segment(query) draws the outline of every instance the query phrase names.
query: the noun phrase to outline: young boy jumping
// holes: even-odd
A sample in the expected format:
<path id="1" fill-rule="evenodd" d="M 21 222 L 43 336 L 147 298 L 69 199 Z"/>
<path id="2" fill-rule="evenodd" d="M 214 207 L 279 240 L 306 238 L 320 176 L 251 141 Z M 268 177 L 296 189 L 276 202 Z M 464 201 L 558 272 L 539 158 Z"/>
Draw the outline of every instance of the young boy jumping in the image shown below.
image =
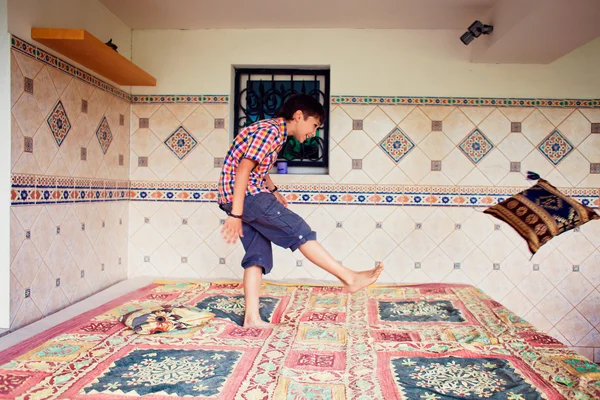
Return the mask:
<path id="1" fill-rule="evenodd" d="M 308 260 L 337 277 L 344 285 L 348 292 L 353 293 L 375 282 L 384 268 L 381 264 L 371 270 L 353 271 L 341 265 L 316 241 L 316 234 L 302 218 L 287 208 L 287 201 L 278 191 L 268 174 L 288 136 L 294 137 L 301 143 L 315 135 L 317 129 L 324 121 L 324 108 L 318 101 L 307 95 L 294 95 L 285 102 L 277 118 L 259 121 L 245 128 L 235 137 L 225 158 L 219 182 L 218 206 L 229 215 L 222 229 L 224 240 L 232 245 L 240 237 L 246 253 L 242 261 L 244 272 L 245 315 L 243 327 L 268 327 L 272 325 L 261 320 L 259 313 L 259 298 L 262 276 L 269 273 L 273 266 L 271 243 L 294 251 L 298 248 Z"/>

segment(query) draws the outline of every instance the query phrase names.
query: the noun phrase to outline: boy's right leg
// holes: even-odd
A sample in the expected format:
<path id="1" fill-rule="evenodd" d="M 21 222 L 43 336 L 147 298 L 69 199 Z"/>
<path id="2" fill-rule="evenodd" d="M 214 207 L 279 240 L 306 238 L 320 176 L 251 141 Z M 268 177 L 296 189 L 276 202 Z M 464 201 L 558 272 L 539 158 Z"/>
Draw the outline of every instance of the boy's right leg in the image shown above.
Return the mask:
<path id="1" fill-rule="evenodd" d="M 240 238 L 243 246 L 246 252 L 242 260 L 242 266 L 244 269 L 243 283 L 245 304 L 244 327 L 270 327 L 274 325 L 262 320 L 260 316 L 260 294 L 262 278 L 263 273 L 267 274 L 271 271 L 273 264 L 271 242 L 266 238 L 249 223 L 254 219 L 251 209 L 256 198 L 255 196 L 246 196 L 244 206 L 245 211 L 244 214 L 242 228 L 243 237 Z M 231 212 L 231 202 L 219 207 L 226 212 Z"/>
<path id="2" fill-rule="evenodd" d="M 331 256 L 331 254 L 319 243 L 315 240 L 310 240 L 300 246 L 299 249 L 312 263 L 320 267 L 335 276 L 343 282 L 348 292 L 353 293 L 365 287 L 375 283 L 383 269 L 382 263 L 370 270 L 360 271 L 355 271 L 343 266 Z"/>
<path id="3" fill-rule="evenodd" d="M 259 299 L 260 294 L 263 270 L 261 266 L 254 265 L 245 268 L 243 281 L 245 302 L 245 306 L 244 327 L 262 327 L 260 328 L 272 327 L 273 325 L 262 320 L 259 312 L 260 308 Z"/>
<path id="4" fill-rule="evenodd" d="M 244 327 L 258 327 L 263 328 L 272 327 L 273 325 L 261 319 L 260 312 L 260 294 L 263 271 L 265 274 L 271 271 L 273 264 L 271 242 L 249 224 L 243 223 L 242 227 L 244 236 L 240 239 L 246 252 L 242 261 L 242 266 L 244 270 L 243 282 L 245 303 Z"/>

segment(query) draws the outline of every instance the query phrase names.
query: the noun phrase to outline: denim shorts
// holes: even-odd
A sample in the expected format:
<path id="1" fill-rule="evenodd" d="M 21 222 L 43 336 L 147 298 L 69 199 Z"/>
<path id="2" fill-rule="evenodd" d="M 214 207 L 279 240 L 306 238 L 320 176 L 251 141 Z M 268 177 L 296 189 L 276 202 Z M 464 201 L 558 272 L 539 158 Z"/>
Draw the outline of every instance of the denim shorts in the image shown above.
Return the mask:
<path id="1" fill-rule="evenodd" d="M 279 203 L 273 194 L 265 192 L 245 197 L 242 224 L 243 237 L 240 238 L 246 253 L 242 261 L 242 267 L 247 268 L 255 265 L 263 267 L 263 274 L 267 274 L 271 271 L 273 266 L 272 243 L 284 248 L 288 248 L 294 251 L 303 244 L 310 240 L 316 240 L 316 234 L 304 220 L 304 219 Z M 222 210 L 229 214 L 232 207 L 231 203 L 219 205 Z"/>

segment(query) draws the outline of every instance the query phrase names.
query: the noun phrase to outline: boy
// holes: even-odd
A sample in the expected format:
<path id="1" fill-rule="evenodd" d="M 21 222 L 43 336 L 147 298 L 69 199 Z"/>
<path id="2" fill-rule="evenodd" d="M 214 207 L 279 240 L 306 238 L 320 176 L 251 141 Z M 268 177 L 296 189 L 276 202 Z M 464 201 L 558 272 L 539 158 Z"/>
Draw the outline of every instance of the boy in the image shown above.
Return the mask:
<path id="1" fill-rule="evenodd" d="M 307 95 L 294 95 L 284 104 L 277 118 L 259 121 L 243 129 L 234 140 L 226 156 L 219 182 L 219 207 L 229 215 L 222 229 L 224 240 L 228 243 L 235 243 L 239 235 L 246 253 L 243 259 L 245 307 L 244 327 L 271 327 L 268 323 L 261 320 L 259 313 L 259 297 L 262 275 L 270 272 L 273 265 L 271 243 L 294 251 L 298 248 L 307 259 L 340 279 L 349 293 L 353 293 L 375 282 L 383 269 L 382 264 L 371 270 L 357 272 L 342 266 L 316 241 L 316 235 L 302 218 L 288 209 L 286 199 L 280 194 L 267 173 L 273 166 L 288 136 L 293 136 L 301 143 L 314 135 L 324 119 L 324 107 L 315 99 Z"/>

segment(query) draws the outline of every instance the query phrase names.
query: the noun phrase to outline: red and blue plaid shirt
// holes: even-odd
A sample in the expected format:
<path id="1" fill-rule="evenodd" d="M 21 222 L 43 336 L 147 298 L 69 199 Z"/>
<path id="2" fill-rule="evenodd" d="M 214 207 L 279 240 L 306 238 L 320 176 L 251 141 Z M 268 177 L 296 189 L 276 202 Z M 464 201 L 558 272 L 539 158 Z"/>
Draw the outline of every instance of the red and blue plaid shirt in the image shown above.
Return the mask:
<path id="1" fill-rule="evenodd" d="M 225 158 L 218 186 L 219 192 L 218 203 L 223 204 L 233 202 L 234 185 L 238 166 L 245 157 L 258 163 L 250 174 L 246 195 L 253 195 L 263 192 L 268 192 L 265 182 L 266 175 L 276 162 L 278 154 L 287 138 L 287 129 L 284 117 L 259 121 L 243 129 L 235 138 Z"/>

